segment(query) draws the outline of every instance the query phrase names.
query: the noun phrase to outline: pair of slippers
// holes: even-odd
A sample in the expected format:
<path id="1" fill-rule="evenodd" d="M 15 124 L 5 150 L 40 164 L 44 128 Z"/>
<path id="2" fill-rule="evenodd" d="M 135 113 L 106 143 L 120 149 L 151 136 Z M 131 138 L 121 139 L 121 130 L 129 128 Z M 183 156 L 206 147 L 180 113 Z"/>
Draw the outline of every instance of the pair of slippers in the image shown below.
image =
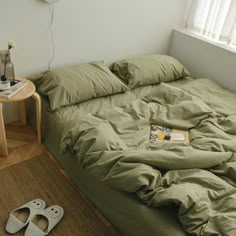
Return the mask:
<path id="1" fill-rule="evenodd" d="M 59 223 L 62 218 L 64 214 L 64 209 L 58 205 L 54 205 L 46 208 L 46 202 L 41 199 L 35 199 L 17 208 L 10 213 L 6 226 L 6 231 L 11 234 L 15 234 L 22 229 L 27 226 L 24 236 L 43 236 L 48 235 L 55 226 Z"/>

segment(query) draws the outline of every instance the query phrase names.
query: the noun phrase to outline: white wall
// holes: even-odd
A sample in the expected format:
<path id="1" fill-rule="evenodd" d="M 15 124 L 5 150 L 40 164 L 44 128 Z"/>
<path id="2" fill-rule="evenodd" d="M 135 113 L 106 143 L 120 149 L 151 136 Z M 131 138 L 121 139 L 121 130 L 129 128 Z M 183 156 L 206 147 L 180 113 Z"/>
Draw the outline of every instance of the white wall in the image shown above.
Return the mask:
<path id="1" fill-rule="evenodd" d="M 175 30 L 173 34 L 169 50 L 169 54 L 174 57 L 180 60 L 188 69 L 194 77 L 201 78 L 209 78 L 215 80 L 226 88 L 235 92 L 236 92 L 236 51 L 230 51 L 207 42 L 200 39 L 187 34 L 181 31 Z"/>
<path id="2" fill-rule="evenodd" d="M 55 4 L 55 21 L 53 29 L 56 49 L 54 61 L 52 67 L 68 64 L 102 59 L 109 63 L 118 59 L 140 54 L 157 53 L 167 53 L 169 43 L 172 29 L 183 24 L 187 0 L 88 0 L 60 0 L 60 2 Z M 17 76 L 24 76 L 47 69 L 48 64 L 51 54 L 50 40 L 49 35 L 50 9 L 48 5 L 38 0 L 0 0 L 0 16 L 1 42 L 0 47 L 6 45 L 7 39 L 14 39 L 17 44 L 17 49 L 11 53 Z M 9 122 L 18 118 L 11 106 L 5 113 L 5 121 Z"/>

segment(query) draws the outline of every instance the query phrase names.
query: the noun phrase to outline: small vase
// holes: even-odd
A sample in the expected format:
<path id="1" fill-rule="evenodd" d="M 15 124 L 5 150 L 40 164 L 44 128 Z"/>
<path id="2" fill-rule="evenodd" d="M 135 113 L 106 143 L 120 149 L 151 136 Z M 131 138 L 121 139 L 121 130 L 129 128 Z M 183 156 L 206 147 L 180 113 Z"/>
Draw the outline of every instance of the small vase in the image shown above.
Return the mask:
<path id="1" fill-rule="evenodd" d="M 14 66 L 12 62 L 10 60 L 8 63 L 7 61 L 6 68 L 6 76 L 7 80 L 9 80 L 14 81 L 15 79 Z"/>
<path id="2" fill-rule="evenodd" d="M 8 80 L 2 81 L 1 79 L 0 84 L 0 91 L 2 91 L 10 89 L 11 85 L 11 84 L 10 80 Z"/>
<path id="3" fill-rule="evenodd" d="M 6 62 L 6 55 L 7 51 L 3 50 L 4 51 L 0 51 L 0 79 L 3 80 L 4 80 L 3 75 L 5 78 L 4 74 L 5 68 L 5 64 L 9 61 L 7 60 Z"/>
<path id="4" fill-rule="evenodd" d="M 1 79 L 2 81 L 7 80 L 11 80 L 13 83 L 15 80 L 14 66 L 13 63 L 11 61 L 10 51 L 7 57 L 7 50 L 2 50 L 4 51 L 0 51 L 0 62 L 1 60 L 0 67 L 0 73 Z"/>

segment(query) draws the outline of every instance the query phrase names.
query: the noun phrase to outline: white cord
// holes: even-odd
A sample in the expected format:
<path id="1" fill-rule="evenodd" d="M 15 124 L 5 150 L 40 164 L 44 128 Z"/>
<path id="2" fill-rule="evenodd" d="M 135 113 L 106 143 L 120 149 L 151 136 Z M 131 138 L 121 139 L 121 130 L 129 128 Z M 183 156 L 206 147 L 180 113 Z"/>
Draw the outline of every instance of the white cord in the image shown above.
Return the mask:
<path id="1" fill-rule="evenodd" d="M 50 27 L 49 28 L 51 38 L 52 50 L 52 55 L 49 62 L 48 68 L 49 72 L 51 69 L 51 65 L 54 59 L 55 55 L 55 47 L 54 38 L 53 31 L 54 17 L 54 13 L 55 7 L 53 2 L 48 5 L 50 5 L 51 15 Z"/>

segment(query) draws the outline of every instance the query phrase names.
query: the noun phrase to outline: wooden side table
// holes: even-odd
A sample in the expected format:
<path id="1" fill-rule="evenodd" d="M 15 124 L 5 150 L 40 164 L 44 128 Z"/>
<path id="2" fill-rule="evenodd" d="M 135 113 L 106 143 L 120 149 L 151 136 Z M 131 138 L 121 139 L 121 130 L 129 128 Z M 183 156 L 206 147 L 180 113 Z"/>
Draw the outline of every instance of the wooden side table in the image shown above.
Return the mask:
<path id="1" fill-rule="evenodd" d="M 22 78 L 17 78 L 17 80 L 27 81 L 27 86 L 25 87 L 11 98 L 10 99 L 0 98 L 0 150 L 2 155 L 4 156 L 8 156 L 8 152 L 6 136 L 4 123 L 3 114 L 3 103 L 14 102 L 20 102 L 20 113 L 21 121 L 22 125 L 26 125 L 26 118 L 25 99 L 26 99 L 30 97 L 33 97 L 35 101 L 36 105 L 36 112 L 37 128 L 37 132 L 38 142 L 41 143 L 41 101 L 40 96 L 36 93 L 36 89 L 34 84 L 30 81 L 26 79 Z"/>

